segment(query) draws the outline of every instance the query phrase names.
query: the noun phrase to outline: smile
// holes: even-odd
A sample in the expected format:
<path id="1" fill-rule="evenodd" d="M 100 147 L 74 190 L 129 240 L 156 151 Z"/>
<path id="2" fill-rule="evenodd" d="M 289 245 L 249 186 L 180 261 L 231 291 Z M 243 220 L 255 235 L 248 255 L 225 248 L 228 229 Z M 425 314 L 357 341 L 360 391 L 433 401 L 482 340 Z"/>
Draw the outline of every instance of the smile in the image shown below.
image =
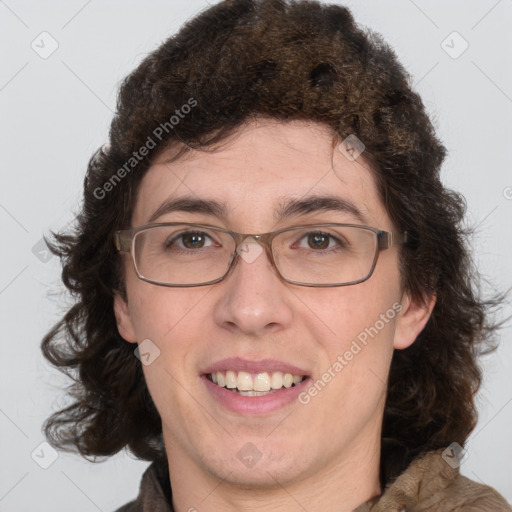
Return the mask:
<path id="1" fill-rule="evenodd" d="M 223 409 L 242 415 L 267 415 L 283 408 L 291 406 L 298 401 L 298 395 L 306 388 L 311 378 L 307 370 L 281 360 L 265 358 L 256 360 L 238 357 L 232 357 L 215 362 L 202 370 L 200 375 L 212 400 Z"/>
<path id="2" fill-rule="evenodd" d="M 278 371 L 268 372 L 260 372 L 254 375 L 245 371 L 240 371 L 228 370 L 214 372 L 206 375 L 207 378 L 218 386 L 243 396 L 265 396 L 271 394 L 284 388 L 290 388 L 301 383 L 306 376 Z"/>

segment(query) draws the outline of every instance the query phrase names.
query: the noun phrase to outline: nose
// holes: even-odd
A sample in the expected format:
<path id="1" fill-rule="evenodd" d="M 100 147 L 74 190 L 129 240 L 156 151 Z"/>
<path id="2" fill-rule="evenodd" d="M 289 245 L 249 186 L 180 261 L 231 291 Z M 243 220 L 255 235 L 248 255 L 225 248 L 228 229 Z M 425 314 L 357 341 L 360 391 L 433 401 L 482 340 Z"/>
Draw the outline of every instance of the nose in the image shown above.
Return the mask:
<path id="1" fill-rule="evenodd" d="M 247 334 L 261 334 L 275 332 L 290 325 L 293 317 L 290 294 L 287 288 L 287 284 L 280 277 L 277 271 L 272 265 L 268 249 L 259 244 L 253 239 L 245 239 L 237 248 L 237 261 L 226 278 L 216 286 L 223 288 L 214 309 L 214 319 L 217 324 L 232 331 Z"/>

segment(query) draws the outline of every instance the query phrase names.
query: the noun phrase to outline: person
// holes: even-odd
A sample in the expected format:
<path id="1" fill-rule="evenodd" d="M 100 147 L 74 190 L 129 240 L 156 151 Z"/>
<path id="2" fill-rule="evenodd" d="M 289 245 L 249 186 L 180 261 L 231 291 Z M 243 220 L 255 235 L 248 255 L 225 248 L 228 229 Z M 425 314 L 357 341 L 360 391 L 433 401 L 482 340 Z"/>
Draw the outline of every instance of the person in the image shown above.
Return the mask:
<path id="1" fill-rule="evenodd" d="M 83 205 L 72 232 L 55 234 L 50 246 L 63 260 L 63 281 L 78 300 L 41 343 L 45 357 L 57 367 L 74 375 L 73 403 L 46 420 L 47 439 L 62 449 L 74 449 L 84 456 L 108 456 L 127 448 L 138 458 L 153 462 L 144 474 L 138 499 L 121 508 L 121 512 L 292 510 L 323 511 L 399 511 L 512 510 L 496 490 L 463 477 L 458 470 L 466 441 L 477 420 L 474 398 L 482 377 L 476 353 L 491 349 L 496 326 L 487 313 L 499 300 L 479 297 L 475 270 L 466 245 L 463 198 L 440 183 L 439 172 L 446 153 L 407 74 L 390 47 L 376 34 L 357 26 L 348 8 L 313 1 L 227 0 L 205 9 L 143 60 L 122 84 L 108 142 L 91 157 L 84 185 Z"/>

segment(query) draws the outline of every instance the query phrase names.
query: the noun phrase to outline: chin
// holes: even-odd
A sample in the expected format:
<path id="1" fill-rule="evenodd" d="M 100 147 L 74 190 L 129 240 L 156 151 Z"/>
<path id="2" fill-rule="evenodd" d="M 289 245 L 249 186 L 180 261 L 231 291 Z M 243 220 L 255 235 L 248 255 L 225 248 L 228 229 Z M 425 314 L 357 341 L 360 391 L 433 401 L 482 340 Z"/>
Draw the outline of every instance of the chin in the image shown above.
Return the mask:
<path id="1" fill-rule="evenodd" d="M 258 463 L 252 468 L 240 468 L 240 465 L 232 465 L 232 467 L 224 467 L 221 472 L 216 472 L 217 477 L 229 484 L 244 490 L 250 490 L 280 488 L 296 480 L 300 477 L 301 471 L 296 465 L 292 465 L 293 473 L 289 464 L 281 464 L 277 463 L 269 465 L 264 465 L 264 462 L 260 461 L 261 466 L 258 468 Z"/>
<path id="2" fill-rule="evenodd" d="M 272 446 L 261 447 L 262 441 L 252 441 L 248 440 L 244 442 L 236 440 L 232 445 L 241 446 L 239 450 L 233 450 L 233 446 L 227 447 L 225 451 L 215 454 L 209 454 L 203 457 L 202 462 L 216 477 L 230 484 L 248 489 L 279 487 L 295 480 L 302 474 L 308 473 L 309 458 L 307 453 L 289 444 L 280 443 L 280 447 Z M 257 443 L 262 449 L 256 448 Z M 302 446 L 307 443 L 303 441 Z"/>

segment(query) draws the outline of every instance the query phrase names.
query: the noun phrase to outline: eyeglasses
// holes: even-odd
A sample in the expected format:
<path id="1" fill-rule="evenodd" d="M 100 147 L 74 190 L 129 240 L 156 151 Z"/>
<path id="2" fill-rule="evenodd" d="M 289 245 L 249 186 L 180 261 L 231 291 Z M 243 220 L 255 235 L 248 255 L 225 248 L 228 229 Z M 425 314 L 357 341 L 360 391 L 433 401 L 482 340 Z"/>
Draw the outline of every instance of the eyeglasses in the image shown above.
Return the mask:
<path id="1" fill-rule="evenodd" d="M 407 233 L 397 234 L 362 225 L 330 223 L 296 226 L 262 234 L 243 234 L 214 226 L 201 224 L 169 222 L 143 225 L 132 229 L 116 231 L 113 237 L 117 250 L 131 254 L 136 272 L 140 279 L 157 285 L 173 287 L 187 287 L 208 285 L 223 281 L 240 258 L 250 263 L 259 257 L 265 248 L 273 266 L 284 281 L 301 286 L 327 287 L 352 285 L 368 280 L 374 271 L 380 251 L 407 242 Z"/>

